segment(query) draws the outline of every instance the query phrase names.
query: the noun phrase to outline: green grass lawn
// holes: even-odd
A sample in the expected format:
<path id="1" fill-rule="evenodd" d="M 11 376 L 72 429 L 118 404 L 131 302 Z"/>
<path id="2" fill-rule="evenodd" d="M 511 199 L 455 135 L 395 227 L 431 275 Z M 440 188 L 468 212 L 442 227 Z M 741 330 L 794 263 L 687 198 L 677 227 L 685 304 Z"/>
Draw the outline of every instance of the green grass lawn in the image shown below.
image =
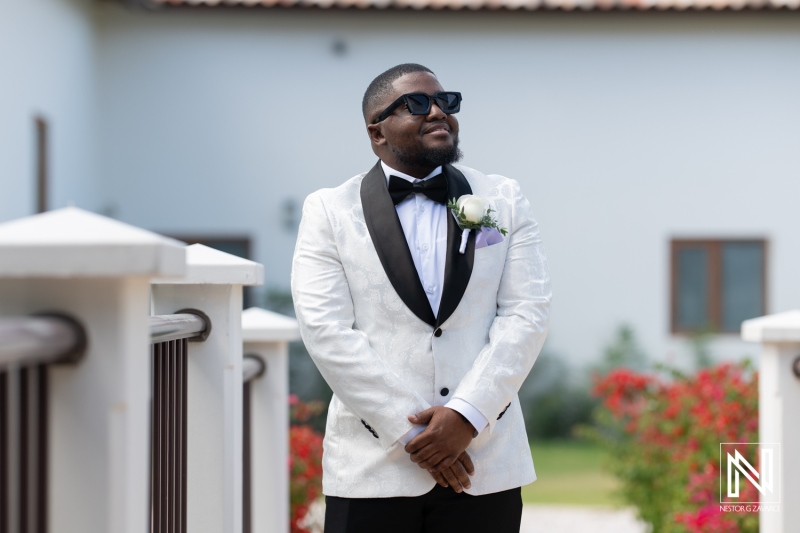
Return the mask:
<path id="1" fill-rule="evenodd" d="M 557 504 L 616 507 L 623 504 L 614 493 L 617 486 L 615 478 L 604 469 L 605 452 L 595 444 L 581 441 L 567 441 L 545 442 L 533 442 L 531 448 L 537 476 L 537 481 L 522 488 L 523 503 Z"/>

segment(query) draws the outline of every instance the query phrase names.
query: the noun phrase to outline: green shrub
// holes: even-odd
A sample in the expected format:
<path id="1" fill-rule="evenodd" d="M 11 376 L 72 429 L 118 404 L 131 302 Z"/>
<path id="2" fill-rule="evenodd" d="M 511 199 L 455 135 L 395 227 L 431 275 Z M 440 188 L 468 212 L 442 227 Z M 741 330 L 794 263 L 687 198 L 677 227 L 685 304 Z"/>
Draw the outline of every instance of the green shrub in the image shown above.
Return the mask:
<path id="1" fill-rule="evenodd" d="M 576 426 L 589 423 L 594 409 L 598 402 L 590 395 L 590 385 L 585 372 L 574 372 L 560 359 L 548 353 L 542 353 L 522 386 L 519 395 L 527 432 L 530 440 L 545 440 L 568 439 L 573 437 L 573 431 Z"/>
<path id="2" fill-rule="evenodd" d="M 758 405 L 757 376 L 747 363 L 733 364 L 728 363 L 700 370 L 696 375 L 685 375 L 673 370 L 667 379 L 623 369 L 614 370 L 596 379 L 594 393 L 603 401 L 596 414 L 595 426 L 581 432 L 607 447 L 611 461 L 611 469 L 621 482 L 623 498 L 638 509 L 641 518 L 652 525 L 654 533 L 758 533 L 758 514 L 722 513 L 719 506 L 720 442 L 758 442 Z M 744 483 L 742 501 L 758 501 L 758 494 L 750 484 Z"/>

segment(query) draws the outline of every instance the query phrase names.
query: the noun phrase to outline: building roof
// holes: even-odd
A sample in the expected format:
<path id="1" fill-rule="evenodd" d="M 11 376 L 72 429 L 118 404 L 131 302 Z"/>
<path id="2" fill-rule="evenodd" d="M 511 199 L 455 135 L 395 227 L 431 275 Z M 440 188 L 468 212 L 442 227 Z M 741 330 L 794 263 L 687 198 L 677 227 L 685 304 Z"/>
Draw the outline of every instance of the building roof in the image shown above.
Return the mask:
<path id="1" fill-rule="evenodd" d="M 284 7 L 332 9 L 341 8 L 369 9 L 462 10 L 560 10 L 565 11 L 580 10 L 587 11 L 632 10 L 647 11 L 673 10 L 677 11 L 690 10 L 768 10 L 783 9 L 796 10 L 800 8 L 800 0 L 144 0 L 150 6 L 223 7 L 252 6 L 257 7 Z"/>

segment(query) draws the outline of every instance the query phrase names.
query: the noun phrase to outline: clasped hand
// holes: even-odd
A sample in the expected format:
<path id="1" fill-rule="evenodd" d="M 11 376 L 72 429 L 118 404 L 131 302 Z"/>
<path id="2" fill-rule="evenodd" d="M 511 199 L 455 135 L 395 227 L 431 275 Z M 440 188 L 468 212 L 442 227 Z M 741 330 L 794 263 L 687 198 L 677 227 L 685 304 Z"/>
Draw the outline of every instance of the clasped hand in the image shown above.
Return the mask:
<path id="1" fill-rule="evenodd" d="M 427 424 L 426 428 L 405 446 L 405 451 L 409 453 L 411 460 L 419 466 L 429 471 L 438 484 L 444 487 L 450 486 L 458 493 L 471 485 L 469 477 L 474 474 L 474 466 L 466 449 L 473 437 L 474 428 L 470 423 L 465 421 L 459 413 L 447 407 L 435 406 L 407 418 L 414 424 Z"/>

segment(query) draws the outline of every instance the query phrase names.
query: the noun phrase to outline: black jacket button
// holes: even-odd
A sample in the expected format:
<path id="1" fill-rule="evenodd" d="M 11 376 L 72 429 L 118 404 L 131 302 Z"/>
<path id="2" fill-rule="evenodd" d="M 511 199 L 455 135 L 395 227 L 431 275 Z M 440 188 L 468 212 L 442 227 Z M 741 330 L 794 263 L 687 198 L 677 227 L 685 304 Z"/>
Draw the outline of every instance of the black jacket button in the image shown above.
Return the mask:
<path id="1" fill-rule="evenodd" d="M 449 389 L 445 387 L 440 390 L 440 394 L 443 396 L 447 396 L 449 393 Z"/>
<path id="2" fill-rule="evenodd" d="M 438 338 L 439 336 L 440 338 L 443 333 L 443 332 L 441 328 L 437 328 L 434 333 L 434 336 Z"/>

